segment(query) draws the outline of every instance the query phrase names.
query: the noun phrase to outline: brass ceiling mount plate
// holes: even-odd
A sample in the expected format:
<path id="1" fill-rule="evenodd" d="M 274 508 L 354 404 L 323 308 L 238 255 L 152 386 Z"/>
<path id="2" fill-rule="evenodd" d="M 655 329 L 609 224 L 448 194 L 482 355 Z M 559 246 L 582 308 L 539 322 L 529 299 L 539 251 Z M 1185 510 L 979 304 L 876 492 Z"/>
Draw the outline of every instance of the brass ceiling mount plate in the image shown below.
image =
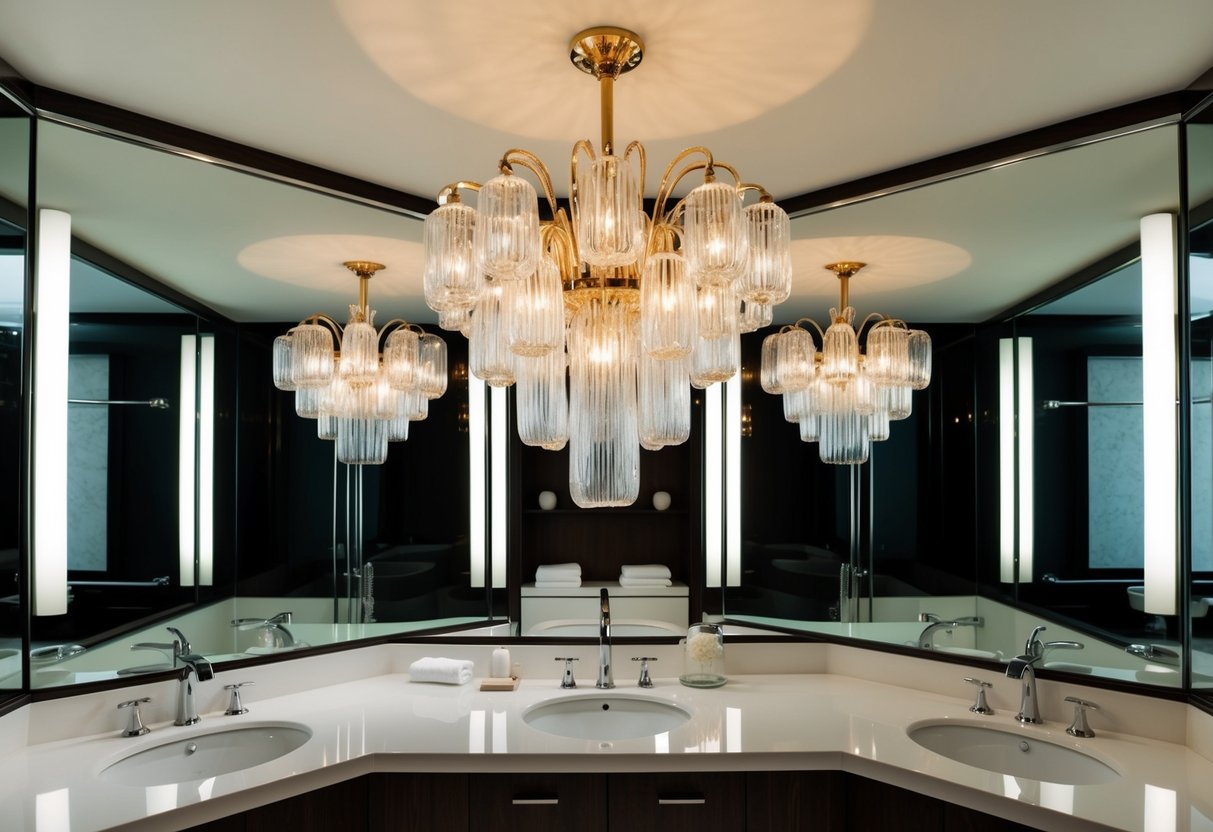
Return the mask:
<path id="1" fill-rule="evenodd" d="M 637 67 L 643 58 L 644 44 L 637 33 L 617 27 L 603 26 L 586 29 L 576 34 L 570 41 L 570 61 L 579 69 L 598 78 L 605 77 L 615 78 Z"/>
<path id="2" fill-rule="evenodd" d="M 840 278 L 851 278 L 868 264 L 856 261 L 841 261 L 833 263 L 827 264 L 823 268 L 834 272 Z"/>
<path id="3" fill-rule="evenodd" d="M 372 277 L 376 272 L 385 268 L 384 264 L 369 261 L 353 260 L 342 262 L 345 267 L 360 277 Z"/>

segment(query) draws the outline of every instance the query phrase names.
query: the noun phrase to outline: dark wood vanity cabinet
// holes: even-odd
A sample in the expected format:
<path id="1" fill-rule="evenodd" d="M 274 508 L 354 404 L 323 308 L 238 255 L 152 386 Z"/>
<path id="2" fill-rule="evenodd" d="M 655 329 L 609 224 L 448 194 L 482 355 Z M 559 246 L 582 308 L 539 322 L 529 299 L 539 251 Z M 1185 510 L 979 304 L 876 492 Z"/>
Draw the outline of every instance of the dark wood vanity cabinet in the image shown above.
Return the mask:
<path id="1" fill-rule="evenodd" d="M 491 830 L 498 832 L 684 832 L 848 832 L 893 829 L 903 832 L 1027 832 L 1033 828 L 883 783 L 835 771 L 784 771 L 776 772 L 732 772 L 572 774 L 375 774 L 330 786 L 193 828 L 190 832 L 444 832 Z"/>

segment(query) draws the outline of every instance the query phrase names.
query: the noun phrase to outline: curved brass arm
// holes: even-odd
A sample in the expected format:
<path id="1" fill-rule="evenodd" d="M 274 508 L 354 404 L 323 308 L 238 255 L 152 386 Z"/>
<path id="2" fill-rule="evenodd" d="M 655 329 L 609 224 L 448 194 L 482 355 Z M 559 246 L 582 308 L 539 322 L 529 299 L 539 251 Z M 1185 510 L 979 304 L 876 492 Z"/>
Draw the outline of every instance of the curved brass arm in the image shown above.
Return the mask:
<path id="1" fill-rule="evenodd" d="M 482 188 L 479 182 L 461 180 L 460 181 L 446 185 L 439 192 L 436 201 L 440 206 L 449 203 L 457 203 L 461 201 L 458 191 L 461 189 L 466 190 L 478 191 Z"/>
<path id="2" fill-rule="evenodd" d="M 739 183 L 737 186 L 738 193 L 742 195 L 748 191 L 757 191 L 759 194 L 759 201 L 765 203 L 774 202 L 773 197 L 762 185 L 755 183 Z"/>
<path id="3" fill-rule="evenodd" d="M 329 316 L 322 313 L 318 313 L 303 320 L 296 326 L 325 324 L 330 330 L 336 339 L 339 346 L 344 328 Z"/>
<path id="4" fill-rule="evenodd" d="M 795 322 L 790 328 L 802 328 L 801 323 L 806 323 L 811 324 L 818 334 L 822 344 L 824 345 L 824 333 L 821 327 L 814 319 L 806 317 L 802 317 Z"/>

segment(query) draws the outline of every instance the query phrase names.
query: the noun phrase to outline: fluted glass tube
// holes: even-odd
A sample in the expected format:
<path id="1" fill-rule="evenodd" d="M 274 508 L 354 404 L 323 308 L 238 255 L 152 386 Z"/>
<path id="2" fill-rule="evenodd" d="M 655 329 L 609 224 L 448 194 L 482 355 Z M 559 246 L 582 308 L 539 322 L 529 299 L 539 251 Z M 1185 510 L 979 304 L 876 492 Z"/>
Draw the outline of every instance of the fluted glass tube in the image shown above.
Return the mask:
<path id="1" fill-rule="evenodd" d="M 818 442 L 820 433 L 819 428 L 820 418 L 815 415 L 808 415 L 799 421 L 800 437 L 801 441 L 806 442 Z"/>
<path id="2" fill-rule="evenodd" d="M 448 203 L 437 208 L 427 216 L 424 225 L 424 293 L 427 304 L 434 310 L 469 309 L 475 304 L 483 287 L 482 274 L 478 267 L 474 245 L 477 210 L 463 203 Z"/>
<path id="3" fill-rule="evenodd" d="M 640 288 L 640 329 L 643 348 L 652 357 L 665 360 L 688 356 L 693 348 L 697 330 L 697 311 L 695 286 L 686 273 L 686 261 L 681 255 L 671 252 L 660 252 L 648 258 Z"/>
<path id="4" fill-rule="evenodd" d="M 907 337 L 908 365 L 908 371 L 906 379 L 909 387 L 915 390 L 925 389 L 930 384 L 932 365 L 932 343 L 928 334 L 920 330 L 910 330 Z"/>
<path id="5" fill-rule="evenodd" d="M 387 430 L 389 442 L 408 441 L 410 408 L 409 401 L 410 393 L 399 391 L 392 391 L 396 399 L 396 415 L 388 421 Z M 424 401 L 429 401 L 415 392 L 413 395 Z"/>
<path id="6" fill-rule="evenodd" d="M 447 331 L 458 331 L 466 337 L 470 331 L 471 319 L 471 308 L 461 309 L 439 310 L 439 327 Z"/>
<path id="7" fill-rule="evenodd" d="M 331 441 L 336 439 L 338 428 L 337 424 L 338 420 L 335 415 L 328 414 L 321 411 L 317 418 L 317 434 L 319 439 Z"/>
<path id="8" fill-rule="evenodd" d="M 870 442 L 868 430 L 868 416 L 857 413 L 854 408 L 854 391 L 851 385 L 828 384 L 825 389 L 826 401 L 819 416 L 819 457 L 822 462 L 830 464 L 858 464 L 866 461 L 869 454 Z"/>
<path id="9" fill-rule="evenodd" d="M 296 388 L 321 388 L 328 385 L 333 374 L 334 360 L 333 335 L 326 326 L 319 324 L 299 324 L 291 335 L 292 343 L 292 379 Z"/>
<path id="10" fill-rule="evenodd" d="M 326 388 L 308 387 L 298 387 L 295 392 L 295 406 L 296 414 L 303 418 L 317 418 L 320 412 L 320 402 Z"/>
<path id="11" fill-rule="evenodd" d="M 858 344 L 856 334 L 851 324 L 855 310 L 848 306 L 840 317 L 836 309 L 830 309 L 832 323 L 824 335 L 820 373 L 825 380 L 831 383 L 843 383 L 849 381 L 858 374 Z"/>
<path id="12" fill-rule="evenodd" d="M 502 174 L 485 183 L 479 194 L 475 233 L 475 249 L 480 269 L 491 277 L 505 281 L 523 279 L 533 273 L 539 261 L 541 252 L 537 196 L 535 190 L 527 180 L 511 174 Z"/>
<path id="13" fill-rule="evenodd" d="M 292 391 L 297 389 L 292 377 L 292 342 L 290 334 L 278 336 L 274 341 L 272 354 L 273 368 L 273 381 L 276 388 L 285 391 Z"/>
<path id="14" fill-rule="evenodd" d="M 912 411 L 912 388 L 901 386 L 887 388 L 889 392 L 889 418 L 894 421 L 908 418 Z"/>
<path id="15" fill-rule="evenodd" d="M 889 403 L 889 388 L 882 387 L 878 390 L 877 397 L 878 405 L 874 411 L 869 417 L 869 430 L 870 440 L 874 442 L 887 440 L 890 434 Z"/>
<path id="16" fill-rule="evenodd" d="M 509 324 L 508 317 L 514 284 L 496 282 L 485 289 L 473 313 L 472 326 L 469 338 L 469 356 L 471 371 L 474 375 L 494 387 L 504 387 L 514 383 L 515 377 L 513 365 L 514 357 L 508 345 Z"/>
<path id="17" fill-rule="evenodd" d="M 399 391 L 393 388 L 386 377 L 381 376 L 375 383 L 370 386 L 370 396 L 373 409 L 372 418 L 389 421 L 395 418 L 399 412 Z"/>
<path id="18" fill-rule="evenodd" d="M 711 339 L 698 337 L 691 359 L 690 379 L 692 386 L 702 389 L 714 383 L 728 380 L 738 371 L 740 364 L 740 334 L 734 333 Z"/>
<path id="19" fill-rule="evenodd" d="M 559 267 L 551 258 L 543 256 L 535 273 L 510 287 L 508 291 L 512 307 L 507 318 L 509 326 L 509 346 L 515 355 L 532 357 L 546 354 L 562 346 L 564 341 L 564 305 Z"/>
<path id="20" fill-rule="evenodd" d="M 907 347 L 908 341 L 907 331 L 900 327 L 889 325 L 880 325 L 869 330 L 865 346 L 865 372 L 872 381 L 885 385 L 904 384 L 908 376 L 909 362 Z"/>
<path id="21" fill-rule="evenodd" d="M 773 319 L 773 305 L 742 301 L 739 318 L 739 330 L 743 333 L 753 332 L 757 330 L 770 325 Z"/>
<path id="22" fill-rule="evenodd" d="M 389 384 L 398 391 L 404 391 L 414 386 L 419 363 L 419 336 L 417 332 L 403 327 L 395 330 L 388 336 L 383 353 L 383 370 Z"/>
<path id="23" fill-rule="evenodd" d="M 797 423 L 811 416 L 811 393 L 807 387 L 792 391 L 785 391 L 782 397 L 785 420 L 792 423 Z"/>
<path id="24" fill-rule="evenodd" d="M 577 223 L 577 236 L 579 251 L 584 261 L 592 266 L 611 267 L 627 265 L 638 261 L 643 245 L 643 216 L 640 209 L 639 189 L 631 167 L 620 158 L 610 154 L 595 160 L 588 170 L 588 175 L 578 178 Z"/>
<path id="25" fill-rule="evenodd" d="M 698 323 L 697 327 L 698 335 L 702 338 L 715 338 L 739 332 L 739 303 L 730 284 L 707 284 L 699 287 L 697 294 Z"/>
<path id="26" fill-rule="evenodd" d="M 782 333 L 774 333 L 764 338 L 761 351 L 760 372 L 760 383 L 763 390 L 769 394 L 778 395 L 784 392 L 778 369 L 778 343 Z"/>
<path id="27" fill-rule="evenodd" d="M 748 262 L 746 268 L 739 273 L 734 284 L 738 295 L 747 301 L 764 305 L 780 304 L 788 298 L 791 290 L 792 264 L 790 250 L 791 231 L 789 217 L 783 209 L 771 202 L 758 202 L 744 209 L 748 239 Z"/>
<path id="28" fill-rule="evenodd" d="M 382 464 L 386 460 L 388 449 L 388 439 L 387 422 L 383 420 L 360 418 L 338 418 L 337 445 L 337 455 L 340 462 L 353 465 Z"/>
<path id="29" fill-rule="evenodd" d="M 689 438 L 690 429 L 691 401 L 687 359 L 659 360 L 642 353 L 638 363 L 638 430 L 641 447 L 650 450 L 683 443 Z"/>
<path id="30" fill-rule="evenodd" d="M 566 356 L 562 348 L 537 357 L 519 357 L 515 359 L 516 381 L 516 413 L 519 437 L 524 444 L 551 450 L 560 450 L 568 443 L 569 431 Z"/>
<path id="31" fill-rule="evenodd" d="M 420 390 L 412 390 L 402 393 L 399 405 L 402 409 L 402 413 L 406 416 L 409 421 L 424 421 L 428 415 L 428 404 L 429 400 Z"/>
<path id="32" fill-rule="evenodd" d="M 785 391 L 804 389 L 812 383 L 816 375 L 816 349 L 811 333 L 798 327 L 793 327 L 779 334 L 775 346 L 775 365 L 774 370 L 778 385 Z"/>
<path id="33" fill-rule="evenodd" d="M 748 234 L 741 201 L 734 187 L 720 182 L 706 182 L 691 191 L 684 203 L 683 232 L 683 250 L 687 259 L 688 271 L 699 285 L 731 283 L 746 266 L 748 254 Z"/>
<path id="34" fill-rule="evenodd" d="M 595 300 L 582 307 L 572 321 L 569 334 L 570 375 L 570 492 L 575 504 L 584 508 L 630 505 L 636 500 L 639 487 L 639 444 L 636 415 L 636 363 L 632 341 L 634 336 L 628 324 L 626 310 L 620 305 Z"/>
<path id="35" fill-rule="evenodd" d="M 378 334 L 373 325 L 375 310 L 367 309 L 365 313 L 365 320 L 361 320 L 361 309 L 356 305 L 350 305 L 350 318 L 344 330 L 341 341 L 341 354 L 339 364 L 339 371 L 342 378 L 352 385 L 364 385 L 372 383 L 376 378 L 379 372 Z"/>
<path id="36" fill-rule="evenodd" d="M 414 379 L 414 388 L 420 391 L 426 399 L 435 399 L 444 395 L 448 386 L 448 366 L 446 342 L 440 337 L 431 333 L 424 333 L 418 339 L 418 361 Z"/>

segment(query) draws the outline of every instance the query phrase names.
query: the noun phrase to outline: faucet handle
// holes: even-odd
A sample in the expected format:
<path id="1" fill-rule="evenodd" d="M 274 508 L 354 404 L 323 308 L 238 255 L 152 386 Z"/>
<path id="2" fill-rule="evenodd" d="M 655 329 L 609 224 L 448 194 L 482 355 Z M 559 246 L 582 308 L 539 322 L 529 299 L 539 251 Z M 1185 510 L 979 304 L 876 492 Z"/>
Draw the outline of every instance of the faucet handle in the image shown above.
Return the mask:
<path id="1" fill-rule="evenodd" d="M 974 705 L 969 708 L 971 712 L 984 715 L 990 715 L 994 714 L 993 709 L 989 707 L 986 695 L 986 689 L 992 687 L 991 683 L 987 681 L 977 679 L 973 677 L 964 677 L 964 681 L 977 687 L 976 698 Z"/>
<path id="2" fill-rule="evenodd" d="M 657 657 L 634 657 L 630 660 L 634 662 L 641 662 L 640 675 L 638 683 L 638 687 L 645 688 L 653 688 L 654 686 L 649 673 L 648 663 L 657 661 Z"/>
<path id="3" fill-rule="evenodd" d="M 256 683 L 249 681 L 244 682 L 224 685 L 224 690 L 230 691 L 230 697 L 228 707 L 224 714 L 229 716 L 246 714 L 250 710 L 242 705 L 240 689 L 245 686 L 251 686 Z"/>
<path id="4" fill-rule="evenodd" d="M 1065 701 L 1075 704 L 1074 717 L 1070 726 L 1066 729 L 1066 733 L 1072 736 L 1082 738 L 1093 738 L 1095 734 L 1088 725 L 1086 710 L 1099 710 L 1099 706 L 1094 703 L 1075 697 L 1065 697 Z"/>
<path id="5" fill-rule="evenodd" d="M 565 662 L 564 673 L 560 687 L 563 689 L 572 689 L 577 687 L 574 677 L 572 663 L 579 660 L 577 657 L 558 657 L 554 660 Z"/>
<path id="6" fill-rule="evenodd" d="M 151 701 L 150 697 L 144 697 L 123 702 L 116 706 L 118 710 L 129 708 L 130 712 L 127 726 L 120 736 L 128 738 L 146 735 L 151 730 L 143 725 L 140 710 L 140 706 Z"/>
<path id="7" fill-rule="evenodd" d="M 1043 648 L 1038 637 L 1040 632 L 1047 630 L 1046 625 L 1037 625 L 1032 631 L 1025 642 L 1024 655 L 1039 658 L 1043 655 Z"/>

